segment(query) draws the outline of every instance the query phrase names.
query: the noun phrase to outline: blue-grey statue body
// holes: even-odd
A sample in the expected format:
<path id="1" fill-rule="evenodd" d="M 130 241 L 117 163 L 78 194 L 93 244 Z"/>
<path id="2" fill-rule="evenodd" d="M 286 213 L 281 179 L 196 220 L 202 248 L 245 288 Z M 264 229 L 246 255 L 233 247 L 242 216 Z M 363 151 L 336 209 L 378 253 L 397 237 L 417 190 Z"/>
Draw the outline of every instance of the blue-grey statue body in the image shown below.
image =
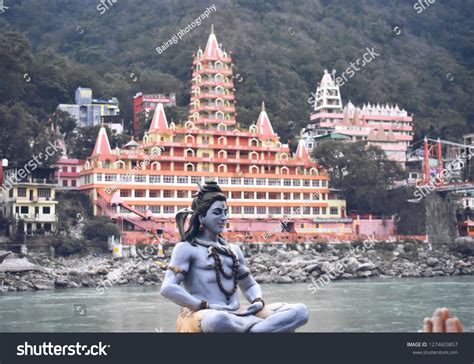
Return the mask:
<path id="1" fill-rule="evenodd" d="M 182 307 L 176 328 L 180 332 L 291 332 L 308 322 L 308 312 L 305 304 L 293 304 L 281 303 L 265 304 L 260 286 L 255 280 L 246 265 L 244 255 L 237 245 L 227 243 L 220 234 L 225 228 L 228 216 L 226 197 L 215 182 L 206 182 L 205 186 L 199 186 L 200 190 L 193 201 L 192 209 L 178 212 L 177 223 L 183 240 L 174 247 L 169 266 L 161 290 L 161 294 Z M 237 289 L 238 287 L 250 304 L 246 307 L 242 306 L 239 301 Z M 188 230 L 184 232 L 184 223 L 188 214 L 192 214 Z"/>

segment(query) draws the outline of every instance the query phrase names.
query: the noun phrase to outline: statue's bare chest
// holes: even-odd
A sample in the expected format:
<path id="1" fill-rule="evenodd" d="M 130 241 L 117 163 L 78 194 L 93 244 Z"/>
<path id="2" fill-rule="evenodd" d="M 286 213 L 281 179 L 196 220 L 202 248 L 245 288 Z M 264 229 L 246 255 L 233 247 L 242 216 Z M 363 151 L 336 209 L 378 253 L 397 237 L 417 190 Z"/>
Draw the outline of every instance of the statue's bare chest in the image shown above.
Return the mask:
<path id="1" fill-rule="evenodd" d="M 194 255 L 192 264 L 194 268 L 206 270 L 214 270 L 216 266 L 216 261 L 214 257 L 207 248 L 199 246 L 196 248 L 198 249 Z M 231 272 L 234 263 L 231 257 L 222 254 L 218 254 L 219 261 L 225 271 Z"/>

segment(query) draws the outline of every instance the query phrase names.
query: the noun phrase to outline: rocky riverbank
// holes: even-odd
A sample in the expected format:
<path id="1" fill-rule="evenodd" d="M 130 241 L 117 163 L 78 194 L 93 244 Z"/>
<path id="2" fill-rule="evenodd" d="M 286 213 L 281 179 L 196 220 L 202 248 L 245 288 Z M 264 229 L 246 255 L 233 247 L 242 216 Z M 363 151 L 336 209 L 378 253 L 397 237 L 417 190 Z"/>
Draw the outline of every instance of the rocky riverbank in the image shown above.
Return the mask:
<path id="1" fill-rule="evenodd" d="M 276 243 L 268 244 L 254 244 L 242 246 L 248 264 L 256 280 L 261 283 L 290 283 L 313 282 L 321 278 L 334 280 L 376 277 L 429 277 L 474 274 L 474 241 L 459 238 L 455 243 L 436 245 L 436 246 L 417 241 L 396 243 L 386 242 L 362 242 L 340 243 L 298 244 L 285 245 Z M 25 269 L 3 272 L 0 265 L 0 292 L 89 287 L 94 287 L 101 294 L 114 285 L 159 285 L 163 279 L 168 258 L 159 258 L 155 255 L 139 255 L 133 258 L 114 259 L 110 256 L 87 256 L 68 258 L 51 258 L 44 256 L 30 256 L 22 259 L 14 255 L 5 260 L 11 267 L 14 262 L 19 268 L 23 264 Z M 167 250 L 168 256 L 172 247 Z"/>
<path id="2" fill-rule="evenodd" d="M 391 243 L 387 242 L 361 242 L 307 245 L 299 245 L 293 246 L 289 249 L 283 249 L 276 247 L 266 247 L 262 252 L 253 251 L 247 259 L 253 274 L 259 283 L 273 283 L 314 282 L 321 278 L 325 280 L 350 279 L 376 277 L 430 277 L 474 274 L 474 242 L 457 241 L 457 243 L 438 245 L 434 246 L 420 242 Z"/>

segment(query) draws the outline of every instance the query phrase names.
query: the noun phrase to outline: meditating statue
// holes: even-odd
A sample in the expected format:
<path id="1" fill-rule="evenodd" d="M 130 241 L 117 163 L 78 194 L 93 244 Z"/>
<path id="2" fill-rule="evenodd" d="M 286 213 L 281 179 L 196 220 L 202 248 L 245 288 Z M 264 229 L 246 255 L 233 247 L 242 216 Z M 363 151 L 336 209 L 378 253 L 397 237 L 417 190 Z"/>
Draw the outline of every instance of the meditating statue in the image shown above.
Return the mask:
<path id="1" fill-rule="evenodd" d="M 308 322 L 308 312 L 305 304 L 291 304 L 283 303 L 265 304 L 260 286 L 255 280 L 246 265 L 243 253 L 237 245 L 227 243 L 221 234 L 225 228 L 228 216 L 228 208 L 226 204 L 226 197 L 216 182 L 206 182 L 203 186 L 199 185 L 199 192 L 195 195 L 191 209 L 185 209 L 178 212 L 176 219 L 182 241 L 174 247 L 169 265 L 161 289 L 161 294 L 181 307 L 177 322 L 177 332 L 291 332 Z M 243 294 L 250 304 L 246 308 L 239 303 L 237 288 L 240 288 Z M 184 227 L 188 215 L 191 215 L 188 228 Z"/>

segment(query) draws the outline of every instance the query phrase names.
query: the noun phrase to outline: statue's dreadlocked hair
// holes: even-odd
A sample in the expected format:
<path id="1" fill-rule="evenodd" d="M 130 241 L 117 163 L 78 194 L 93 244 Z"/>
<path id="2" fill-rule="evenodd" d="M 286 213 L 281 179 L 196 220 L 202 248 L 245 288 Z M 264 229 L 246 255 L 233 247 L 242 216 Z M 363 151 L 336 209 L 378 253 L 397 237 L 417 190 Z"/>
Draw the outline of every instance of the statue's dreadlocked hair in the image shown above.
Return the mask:
<path id="1" fill-rule="evenodd" d="M 176 222 L 182 241 L 186 240 L 192 244 L 194 239 L 198 234 L 201 226 L 199 219 L 199 216 L 205 216 L 211 205 L 216 201 L 226 201 L 226 196 L 215 181 L 207 181 L 202 185 L 198 183 L 199 190 L 194 196 L 191 209 L 187 208 L 180 210 L 176 215 Z M 185 230 L 185 223 L 188 215 L 192 214 L 191 216 L 187 230 Z"/>

